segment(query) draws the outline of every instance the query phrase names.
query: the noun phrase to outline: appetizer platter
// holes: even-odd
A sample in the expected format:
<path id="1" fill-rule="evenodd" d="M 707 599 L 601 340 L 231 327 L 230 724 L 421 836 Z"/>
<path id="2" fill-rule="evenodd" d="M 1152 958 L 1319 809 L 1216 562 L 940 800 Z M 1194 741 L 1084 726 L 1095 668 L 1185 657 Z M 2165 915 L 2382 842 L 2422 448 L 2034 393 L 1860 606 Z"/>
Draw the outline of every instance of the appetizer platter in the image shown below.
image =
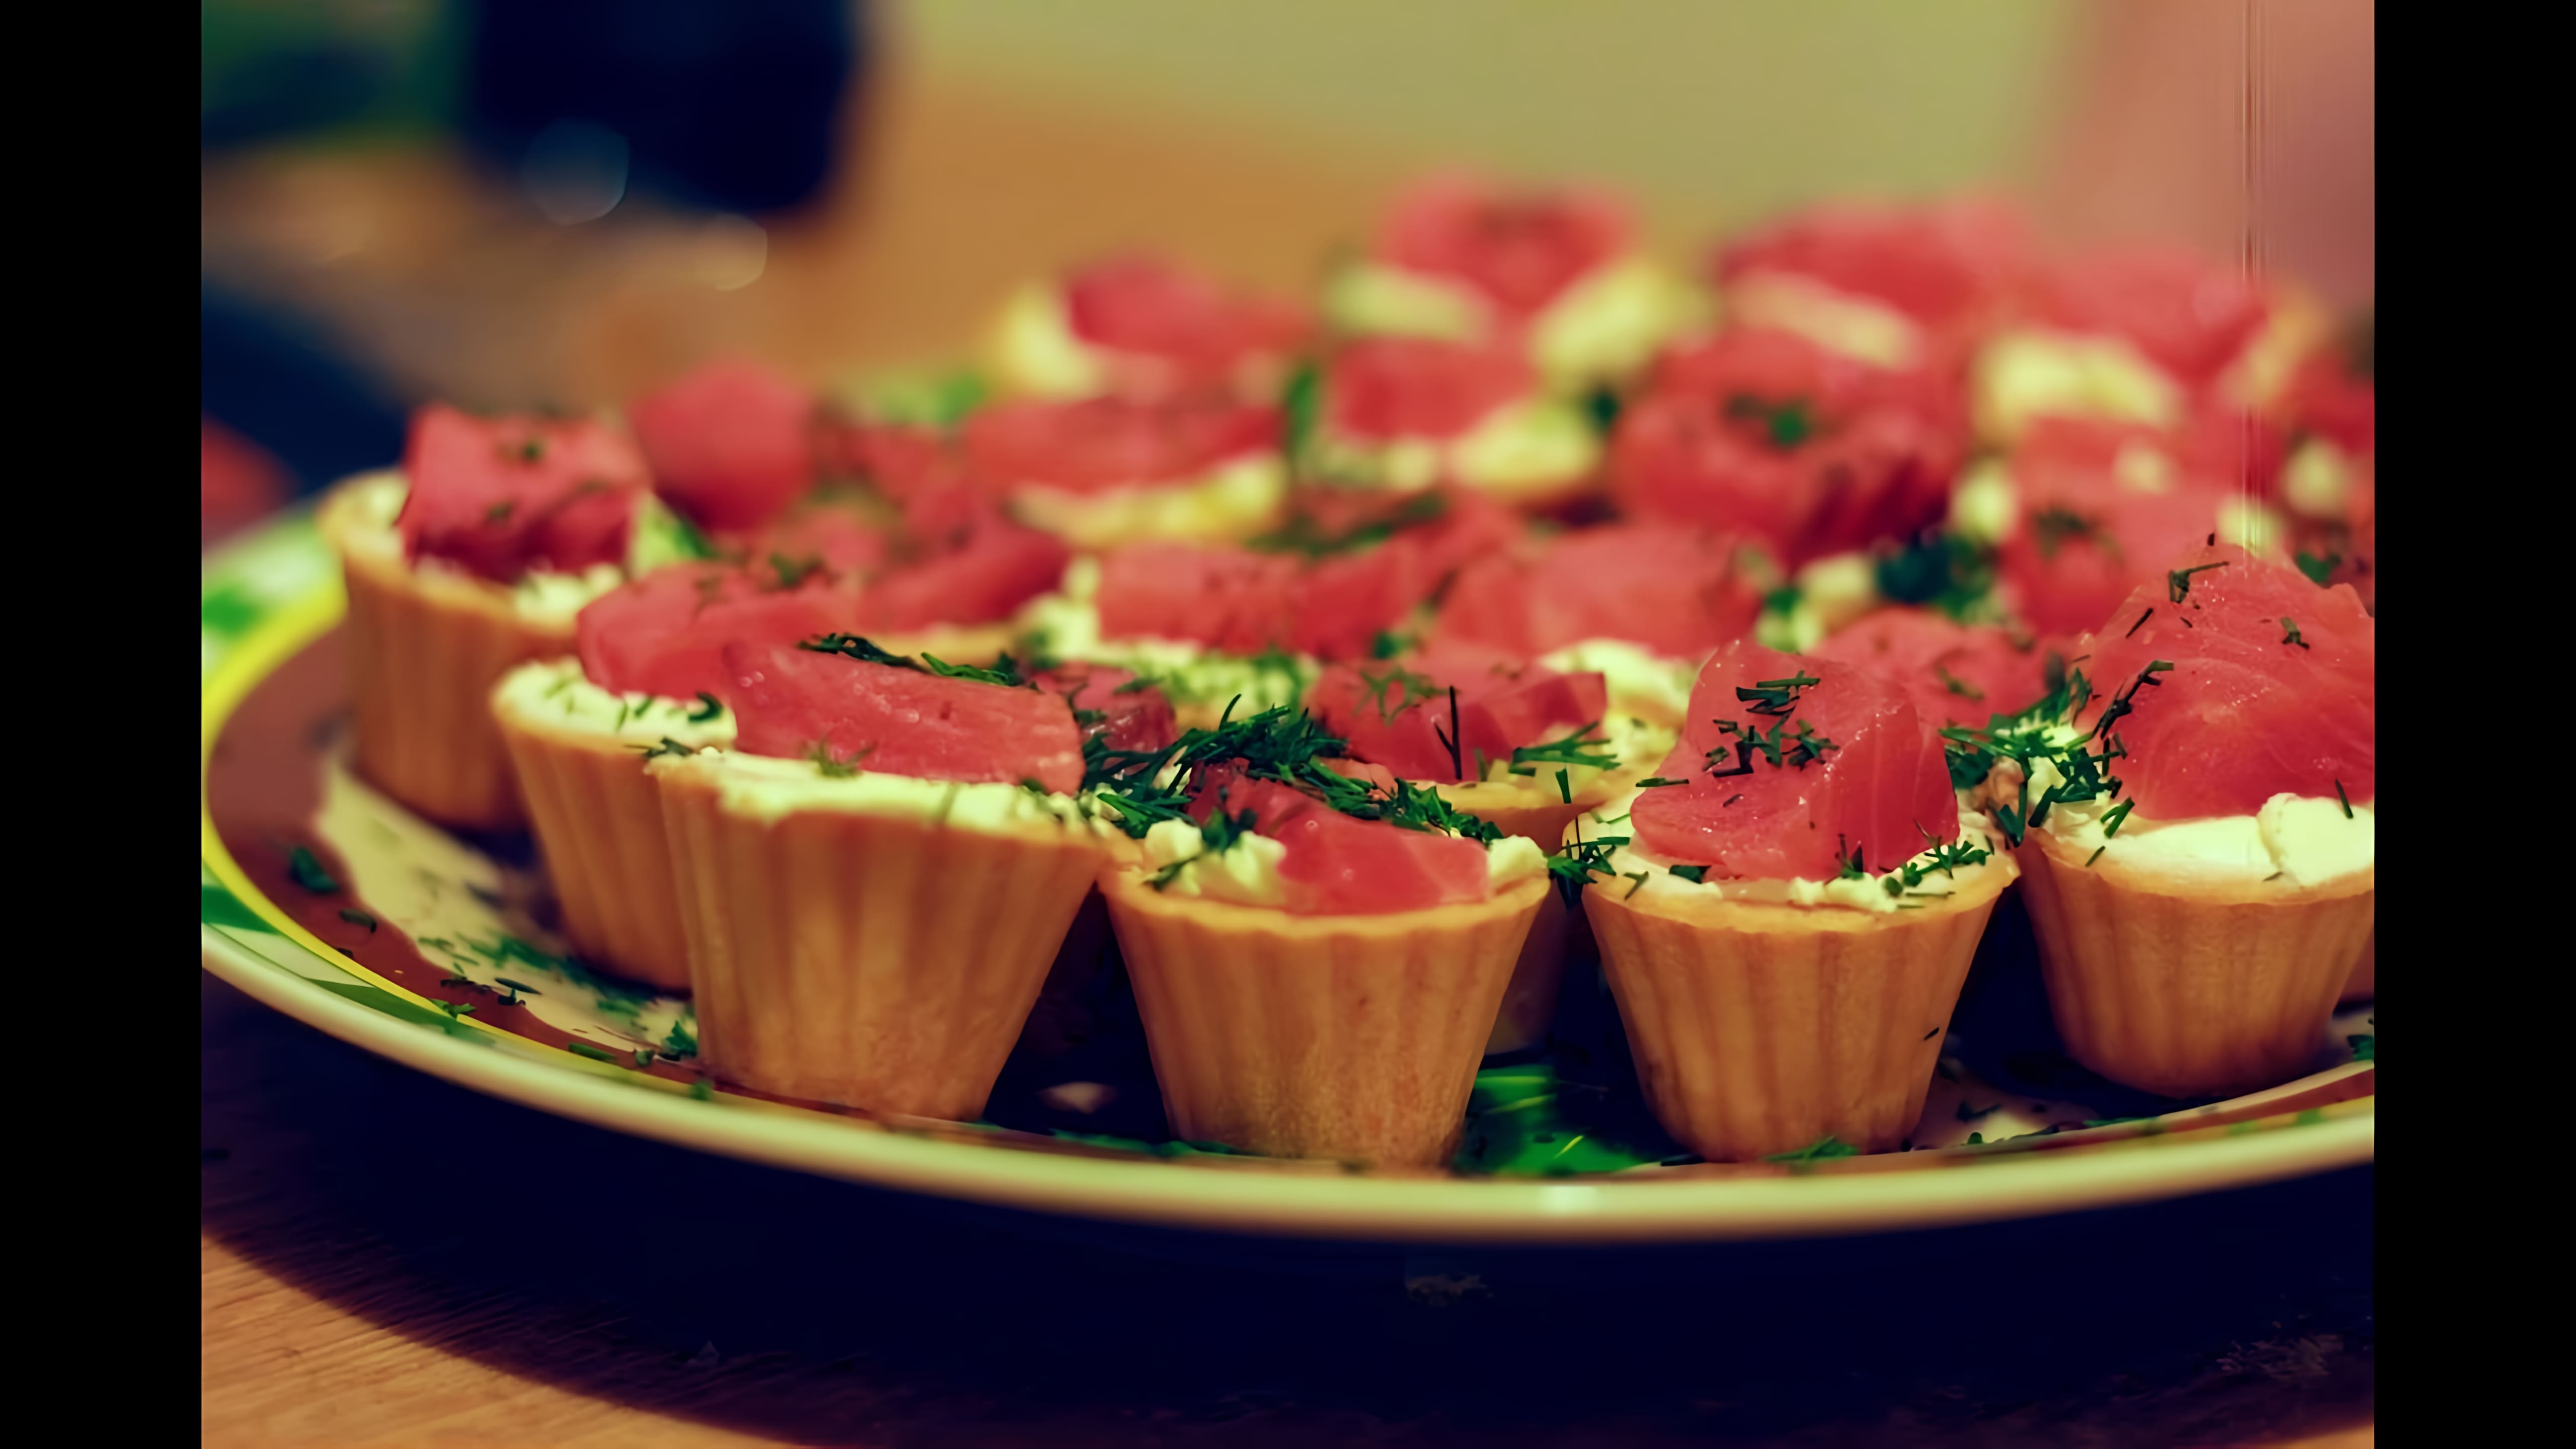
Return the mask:
<path id="1" fill-rule="evenodd" d="M 202 948 L 207 967 L 259 999 L 369 1050 L 526 1105 L 712 1152 L 989 1205 L 1225 1231 L 1460 1242 L 1652 1241 L 1887 1231 L 2145 1201 L 2368 1162 L 2375 1094 L 2375 457 L 2368 349 L 2292 284 L 2165 251 L 2052 256 L 1988 201 L 1818 208 L 1724 240 L 1689 268 L 1647 255 L 1615 200 L 1439 178 L 1412 190 L 1307 299 L 1256 296 L 1173 259 L 1101 258 L 1011 293 L 960 367 L 821 391 L 731 357 L 595 416 L 418 411 L 404 456 L 208 559 L 202 579 Z"/>

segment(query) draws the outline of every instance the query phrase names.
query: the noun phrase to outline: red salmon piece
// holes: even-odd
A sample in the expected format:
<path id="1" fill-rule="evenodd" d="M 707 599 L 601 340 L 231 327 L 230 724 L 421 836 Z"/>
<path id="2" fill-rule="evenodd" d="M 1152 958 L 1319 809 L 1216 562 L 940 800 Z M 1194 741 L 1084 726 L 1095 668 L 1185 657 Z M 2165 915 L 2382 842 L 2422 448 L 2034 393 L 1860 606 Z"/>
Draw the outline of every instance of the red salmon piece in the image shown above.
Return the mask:
<path id="1" fill-rule="evenodd" d="M 1086 737 L 1099 736 L 1111 750 L 1150 751 L 1170 744 L 1179 736 L 1173 708 L 1159 687 L 1140 680 L 1130 671 L 1103 665 L 1068 663 L 1032 677 L 1037 686 L 1065 697 Z"/>
<path id="2" fill-rule="evenodd" d="M 738 540 L 744 556 L 758 564 L 780 559 L 792 569 L 819 564 L 824 571 L 837 577 L 859 577 L 874 573 L 889 563 L 894 544 L 886 529 L 871 523 L 852 508 L 820 502 L 794 508 L 765 528 Z"/>
<path id="3" fill-rule="evenodd" d="M 2017 522 L 1996 556 L 2001 588 L 2020 620 L 2041 633 L 2070 635 L 2095 627 L 2130 591 L 2161 576 L 2159 562 L 2206 542 L 2218 523 L 2221 504 L 2233 491 L 2214 482 L 2168 440 L 2141 426 L 2098 420 L 2050 418 L 2039 420 L 2008 464 L 2016 495 Z M 2145 458 L 2131 458 L 2124 477 L 2123 457 L 2143 448 Z"/>
<path id="4" fill-rule="evenodd" d="M 2187 387 L 2197 389 L 2215 380 L 2265 325 L 2270 307 L 2258 283 L 2239 269 L 2182 250 L 2142 249 L 2098 253 L 2040 269 L 2031 280 L 2029 304 L 2036 319 L 2065 331 L 2122 336 Z"/>
<path id="5" fill-rule="evenodd" d="M 1334 357 L 1325 375 L 1326 417 L 1336 432 L 1373 443 L 1415 438 L 1447 441 L 1469 432 L 1499 409 L 1532 395 L 1539 383 L 1535 372 L 1518 350 L 1429 338 L 1382 336 L 1356 339 Z"/>
<path id="6" fill-rule="evenodd" d="M 1310 694 L 1309 705 L 1330 732 L 1346 740 L 1353 758 L 1387 767 L 1400 779 L 1451 783 L 1484 778 L 1480 761 L 1507 760 L 1513 750 L 1564 737 L 1604 718 L 1607 708 L 1606 681 L 1600 673 L 1565 674 L 1520 661 L 1502 651 L 1450 642 L 1411 660 L 1333 666 L 1324 670 Z M 1458 749 L 1454 757 L 1446 742 L 1454 728 Z M 1455 688 L 1456 710 L 1452 717 L 1450 689 Z"/>
<path id="7" fill-rule="evenodd" d="M 1101 556 L 1101 574 L 1096 600 L 1103 638 L 1155 638 L 1188 641 L 1231 653 L 1256 654 L 1285 632 L 1299 562 L 1288 556 L 1169 542 L 1147 542 L 1116 548 Z"/>
<path id="8" fill-rule="evenodd" d="M 2293 375 L 2283 400 L 2283 410 L 2295 430 L 2323 437 L 2349 455 L 2369 455 L 2375 451 L 2375 386 L 2371 379 L 2355 373 L 2337 349 L 2321 349 L 2308 355 Z"/>
<path id="9" fill-rule="evenodd" d="M 1721 285 L 1751 274 L 1767 272 L 1792 274 L 1888 307 L 1934 329 L 1985 321 L 2003 303 L 2026 263 L 2029 248 L 2020 220 L 2010 209 L 1988 201 L 1962 200 L 1921 207 L 1886 209 L 1833 206 L 1807 210 L 1727 244 L 1716 256 L 1714 269 Z"/>
<path id="10" fill-rule="evenodd" d="M 819 577 L 787 589 L 773 570 L 750 570 L 710 563 L 679 565 L 653 571 L 590 602 L 576 617 L 576 647 L 588 682 L 619 694 L 640 692 L 685 701 L 703 692 L 725 701 L 731 688 L 721 653 L 728 643 L 788 643 L 848 627 L 853 596 L 825 585 Z"/>
<path id="11" fill-rule="evenodd" d="M 1689 784 L 1643 790 L 1636 799 L 1631 821 L 1638 846 L 1670 860 L 1705 864 L 1726 878 L 1831 880 L 1857 852 L 1863 870 L 1883 871 L 1920 853 L 1931 842 L 1957 839 L 1959 810 L 1940 740 L 1901 687 L 1854 666 L 1737 643 L 1712 655 L 1695 684 L 1681 740 L 1657 773 Z M 1778 729 L 1779 758 L 1739 748 L 1754 731 L 1768 738 Z M 1784 684 L 1802 677 L 1818 682 L 1803 687 Z"/>
<path id="12" fill-rule="evenodd" d="M 1459 571 L 1443 599 L 1433 634 L 1440 639 L 1484 643 L 1531 657 L 1591 638 L 1622 639 L 1669 657 L 1696 657 L 1750 631 L 1761 609 L 1762 595 L 1741 563 L 1737 543 L 1719 536 L 1663 525 L 1635 523 L 1576 530 L 1479 559 Z"/>
<path id="13" fill-rule="evenodd" d="M 859 628 L 910 630 L 941 624 L 977 624 L 1010 618 L 1025 603 L 1058 585 L 1072 553 L 1054 536 L 996 518 L 965 529 L 963 538 L 891 566 L 868 581 L 859 599 Z"/>
<path id="14" fill-rule="evenodd" d="M 1396 267 L 1456 282 L 1474 290 L 1509 319 L 1524 318 L 1544 308 L 1578 280 L 1629 250 L 1631 227 L 1622 209 L 1608 198 L 1585 190 L 1516 195 L 1460 178 L 1444 178 L 1419 185 L 1399 200 L 1380 234 L 1377 258 Z"/>
<path id="15" fill-rule="evenodd" d="M 409 490 L 397 522 L 408 558 L 437 557 L 491 580 L 510 584 L 534 568 L 575 574 L 596 564 L 623 562 L 649 480 L 643 456 L 626 437 L 595 421 L 520 417 L 478 418 L 441 403 L 415 412 L 403 464 Z"/>
<path id="16" fill-rule="evenodd" d="M 737 748 L 746 753 L 791 758 L 828 757 L 833 763 L 870 772 L 970 783 L 1035 781 L 1051 791 L 1070 794 L 1082 779 L 1081 736 L 1064 696 L 1043 690 L 988 684 L 781 644 L 727 644 L 722 659 L 733 686 L 728 701 L 738 718 Z"/>
<path id="17" fill-rule="evenodd" d="M 707 529 L 754 529 L 775 517 L 813 487 L 816 476 L 816 398 L 811 389 L 749 360 L 730 358 L 712 362 L 643 398 L 628 410 L 630 423 L 650 465 L 656 490 L 678 511 Z"/>
<path id="18" fill-rule="evenodd" d="M 1229 813 L 1252 812 L 1254 830 L 1285 847 L 1278 867 L 1285 894 L 1284 908 L 1292 914 L 1375 914 L 1481 901 L 1490 893 L 1485 847 L 1475 841 L 1342 815 L 1301 792 L 1272 781 L 1230 779 L 1212 787 Z"/>
<path id="19" fill-rule="evenodd" d="M 2189 472 L 2211 485 L 2259 498 L 2272 498 L 2289 451 L 2289 435 L 2272 420 L 2224 403 L 2214 396 L 2205 397 L 2194 409 L 2171 446 Z"/>
<path id="20" fill-rule="evenodd" d="M 1228 461 L 1278 446 L 1281 425 L 1278 410 L 1203 398 L 1141 399 L 1105 397 L 1070 402 L 1027 400 L 981 408 L 964 422 L 962 438 L 967 464 L 988 486 L 1005 492 L 1030 485 L 1084 492 L 1195 481 Z"/>
<path id="21" fill-rule="evenodd" d="M 1632 515 L 1701 527 L 1740 529 L 1762 538 L 1793 565 L 1890 538 L 1909 538 L 1939 519 L 1965 448 L 1964 414 L 1924 376 L 1889 373 L 1843 358 L 1785 330 L 1745 329 L 1725 332 L 1662 359 L 1654 390 L 1621 413 L 1610 454 L 1611 495 Z"/>
<path id="22" fill-rule="evenodd" d="M 1965 625 L 1931 609 L 1890 608 L 1877 610 L 1842 629 L 1815 647 L 1815 656 L 1869 670 L 1905 690 L 1924 719 L 1935 725 L 1985 725 L 1994 714 L 2016 714 L 2046 694 L 2046 661 L 2051 645 L 2019 640 L 1999 625 Z M 2080 652 L 2062 643 L 2053 647 L 2061 660 Z"/>
<path id="23" fill-rule="evenodd" d="M 2098 729 L 2105 715 L 2126 756 L 2112 767 L 2142 816 L 2174 820 L 2253 814 L 2276 793 L 2333 799 L 2338 787 L 2355 804 L 2375 800 L 2375 623 L 2350 586 L 2319 587 L 2295 569 L 2225 545 L 2165 556 L 2157 578 L 2119 604 L 2078 651 L 2091 656 L 2080 665 L 2096 696 L 2075 722 Z M 2175 667 L 2149 675 L 2148 666 L 2159 661 Z"/>
<path id="24" fill-rule="evenodd" d="M 1244 364 L 1287 354 L 1302 344 L 1311 328 L 1305 314 L 1295 306 L 1228 290 L 1202 274 L 1154 257 L 1129 256 L 1107 259 L 1073 271 L 1061 284 L 1069 330 L 1085 344 L 1152 364 L 1147 381 L 1174 388 L 1228 383 Z"/>

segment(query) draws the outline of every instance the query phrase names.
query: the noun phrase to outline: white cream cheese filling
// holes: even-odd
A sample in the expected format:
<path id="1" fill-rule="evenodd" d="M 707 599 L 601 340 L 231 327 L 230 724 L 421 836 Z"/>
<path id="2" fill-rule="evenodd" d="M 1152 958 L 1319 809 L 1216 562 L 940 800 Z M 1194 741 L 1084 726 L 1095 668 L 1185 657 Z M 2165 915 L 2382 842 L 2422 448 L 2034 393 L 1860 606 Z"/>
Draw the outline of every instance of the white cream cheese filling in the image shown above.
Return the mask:
<path id="1" fill-rule="evenodd" d="M 736 738 L 737 722 L 731 711 L 706 699 L 678 700 L 638 692 L 619 695 L 590 682 L 577 658 L 534 661 L 514 668 L 494 687 L 494 710 L 533 723 L 611 736 L 644 747 L 667 740 L 690 748 L 730 748 Z"/>
<path id="2" fill-rule="evenodd" d="M 2111 419 L 2170 429 L 2181 421 L 2184 404 L 2182 387 L 2126 339 L 2108 334 L 2081 334 L 2045 329 L 2027 329 L 2007 333 L 1986 345 L 1975 361 L 1972 382 L 1973 413 L 1980 435 L 1997 444 L 2017 441 L 2035 418 L 2050 415 Z"/>
<path id="3" fill-rule="evenodd" d="M 1628 640 L 1592 637 L 1538 656 L 1538 664 L 1561 673 L 1597 672 L 1604 674 L 1609 707 L 1613 713 L 1676 725 L 1686 716 L 1690 694 L 1704 661 L 1660 655 Z"/>
<path id="4" fill-rule="evenodd" d="M 1702 298 L 1671 272 L 1643 255 L 1629 254 L 1606 261 L 1575 280 L 1529 319 L 1527 344 L 1531 361 L 1553 386 L 1569 391 L 1622 379 L 1645 367 L 1667 340 L 1705 321 L 1709 309 Z M 1502 326 L 1496 307 L 1465 283 L 1374 261 L 1362 261 L 1340 268 L 1326 285 L 1325 314 L 1342 332 L 1358 335 L 1398 335 L 1471 342 L 1491 336 Z"/>
<path id="5" fill-rule="evenodd" d="M 1363 440 L 1321 421 L 1308 440 L 1302 466 L 1317 482 L 1332 486 L 1414 493 L 1430 488 L 1446 477 L 1466 486 L 1508 498 L 1556 491 L 1586 479 L 1598 465 L 1602 451 L 1598 431 L 1580 407 L 1562 400 L 1534 397 L 1499 406 L 1462 434 L 1446 439 L 1417 436 Z"/>
<path id="6" fill-rule="evenodd" d="M 1234 541 L 1260 534 L 1278 523 L 1288 490 L 1285 462 L 1273 452 L 1244 454 L 1195 479 L 1166 483 L 1138 483 L 1100 490 L 1072 490 L 1025 482 L 1011 489 L 1009 509 L 1023 524 L 1057 535 L 1078 548 L 1107 548 L 1123 542 L 1149 539 L 1196 542 Z"/>
<path id="7" fill-rule="evenodd" d="M 1835 354 L 1891 370 L 1908 370 L 1922 361 L 1926 344 L 1921 327 L 1909 316 L 1880 302 L 1838 289 L 1807 276 L 1772 270 L 1748 270 L 1726 284 L 1721 299 L 1727 324 L 1792 332 Z"/>
<path id="8" fill-rule="evenodd" d="M 1016 833 L 1033 823 L 1048 823 L 1100 838 L 1109 831 L 1077 798 L 1007 783 L 946 781 L 869 771 L 862 766 L 847 775 L 828 775 L 820 765 L 810 761 L 705 749 L 693 754 L 656 756 L 646 762 L 649 773 L 689 772 L 713 781 L 727 814 L 769 823 L 800 812 L 823 811 L 931 821 L 949 828 L 994 834 Z"/>
<path id="9" fill-rule="evenodd" d="M 2328 884 L 2375 867 L 2375 817 L 2373 804 L 2282 793 L 2271 796 L 2255 814 L 2170 821 L 2151 820 L 2109 798 L 2053 805 L 2038 827 L 2088 859 L 2114 860 L 2123 866 L 2172 878 L 2222 884 L 2278 882 L 2293 890 Z M 2034 761 L 2027 794 L 2034 801 L 2064 777 L 2044 758 Z M 2009 771 L 1999 774 L 1998 787 L 2009 780 Z"/>

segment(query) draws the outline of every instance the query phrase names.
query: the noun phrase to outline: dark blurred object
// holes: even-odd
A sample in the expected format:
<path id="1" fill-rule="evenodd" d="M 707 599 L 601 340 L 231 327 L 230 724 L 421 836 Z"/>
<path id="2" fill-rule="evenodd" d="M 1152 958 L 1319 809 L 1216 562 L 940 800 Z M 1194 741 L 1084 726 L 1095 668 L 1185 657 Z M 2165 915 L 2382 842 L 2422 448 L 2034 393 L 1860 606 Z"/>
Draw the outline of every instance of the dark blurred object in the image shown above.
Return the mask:
<path id="1" fill-rule="evenodd" d="M 724 5 L 695 0 L 486 0 L 472 6 L 466 42 L 465 133 L 480 149 L 514 166 L 566 126 L 581 127 L 576 143 L 604 132 L 619 140 L 632 185 L 710 210 L 761 213 L 793 208 L 817 196 L 833 173 L 844 101 L 866 64 L 863 6 L 851 0 L 740 0 Z"/>
<path id="2" fill-rule="evenodd" d="M 459 18 L 455 8 L 438 0 L 374 0 L 362 5 L 330 0 L 206 0 L 201 5 L 201 149 L 211 151 L 312 133 L 418 135 L 440 127 L 452 108 Z"/>
<path id="3" fill-rule="evenodd" d="M 257 306 L 207 283 L 201 287 L 201 412 L 256 443 L 282 463 L 295 494 L 310 492 L 357 471 L 390 465 L 402 451 L 406 410 L 364 369 L 338 353 L 296 317 Z"/>
<path id="4" fill-rule="evenodd" d="M 719 5 L 693 0 L 343 0 L 209 0 L 201 9 L 201 152 L 288 142 L 343 144 L 432 141 L 451 132 L 507 175 L 544 219 L 564 227 L 608 216 L 633 191 L 652 191 L 679 205 L 729 212 L 771 213 L 813 200 L 830 183 L 846 132 L 844 109 L 865 70 L 867 0 L 749 0 Z M 415 404 L 306 320 L 206 276 L 201 310 L 201 412 L 275 456 L 292 493 L 310 492 L 354 471 L 392 464 L 401 449 L 405 413 Z"/>

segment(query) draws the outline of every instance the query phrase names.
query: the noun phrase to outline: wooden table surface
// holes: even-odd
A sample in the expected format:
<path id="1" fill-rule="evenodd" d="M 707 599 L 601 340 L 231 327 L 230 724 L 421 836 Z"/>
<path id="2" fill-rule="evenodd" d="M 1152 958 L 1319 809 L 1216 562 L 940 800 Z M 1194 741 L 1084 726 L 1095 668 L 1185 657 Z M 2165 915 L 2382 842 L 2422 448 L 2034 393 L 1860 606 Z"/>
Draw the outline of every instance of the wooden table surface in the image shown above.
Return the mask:
<path id="1" fill-rule="evenodd" d="M 2373 1358 L 2368 1172 L 2179 1208 L 1928 1240 L 1703 1253 L 1488 1255 L 1430 1261 L 1389 1248 L 1294 1249 L 1056 1224 L 933 1204 L 695 1156 L 502 1105 L 370 1057 L 259 1007 L 208 975 L 203 985 L 203 1435 L 210 1445 L 1224 1444 L 1530 1442 L 2369 1445 Z M 770 226 L 765 271 L 751 287 L 716 290 L 697 223 L 635 206 L 587 228 L 548 228 L 454 159 L 435 154 L 261 157 L 208 168 L 204 181 L 207 272 L 318 317 L 401 387 L 481 403 L 622 398 L 719 347 L 746 348 L 814 376 L 947 353 L 1006 285 L 1034 268 L 1109 246 L 1153 240 L 1277 287 L 1306 281 L 1323 246 L 1358 233 L 1394 172 L 1381 159 L 1291 154 L 1247 138 L 894 74 L 872 104 L 866 169 L 804 220 Z M 1452 1303 L 1407 1291 L 1408 1277 L 1473 1270 L 1489 1290 Z"/>

